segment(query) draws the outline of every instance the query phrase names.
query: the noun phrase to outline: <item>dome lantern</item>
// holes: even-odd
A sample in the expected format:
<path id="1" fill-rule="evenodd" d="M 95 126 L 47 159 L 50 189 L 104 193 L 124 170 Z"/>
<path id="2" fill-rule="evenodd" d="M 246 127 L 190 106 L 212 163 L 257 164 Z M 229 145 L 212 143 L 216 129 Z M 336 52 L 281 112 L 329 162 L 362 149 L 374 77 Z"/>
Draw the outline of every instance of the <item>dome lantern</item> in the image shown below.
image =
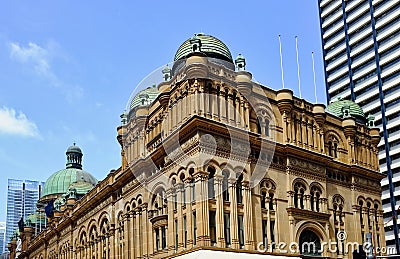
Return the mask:
<path id="1" fill-rule="evenodd" d="M 375 118 L 376 117 L 371 114 L 370 113 L 367 117 L 367 124 L 368 128 L 374 128 L 375 126 L 375 122 L 374 124 Z"/>
<path id="2" fill-rule="evenodd" d="M 242 54 L 238 54 L 238 55 L 235 60 L 236 67 L 238 71 L 242 71 L 245 70 L 245 66 L 246 64 L 244 56 Z"/>
<path id="3" fill-rule="evenodd" d="M 169 68 L 168 64 L 162 69 L 162 73 L 163 75 L 164 81 L 167 81 L 171 79 L 171 71 L 172 71 L 170 67 Z"/>
<path id="4" fill-rule="evenodd" d="M 196 33 L 190 40 L 190 41 L 192 52 L 201 52 L 201 41 L 199 37 L 198 38 Z"/>
<path id="5" fill-rule="evenodd" d="M 73 146 L 71 146 L 67 149 L 66 153 L 67 157 L 67 161 L 66 168 L 71 168 L 82 169 L 82 158 L 83 154 L 81 150 L 77 145 L 76 147 L 76 143 L 73 143 Z"/>

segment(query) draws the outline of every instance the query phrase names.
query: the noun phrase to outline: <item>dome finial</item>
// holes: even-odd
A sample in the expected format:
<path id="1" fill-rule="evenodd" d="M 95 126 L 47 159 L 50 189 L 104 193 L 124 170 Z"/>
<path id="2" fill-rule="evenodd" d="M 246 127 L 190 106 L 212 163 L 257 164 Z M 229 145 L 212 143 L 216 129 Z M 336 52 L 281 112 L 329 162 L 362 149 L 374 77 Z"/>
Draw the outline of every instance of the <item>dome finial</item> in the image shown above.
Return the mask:
<path id="1" fill-rule="evenodd" d="M 83 154 L 81 150 L 78 146 L 77 147 L 75 142 L 74 141 L 73 145 L 68 148 L 66 152 L 67 157 L 67 161 L 66 168 L 73 168 L 82 169 L 82 165 L 81 163 Z"/>

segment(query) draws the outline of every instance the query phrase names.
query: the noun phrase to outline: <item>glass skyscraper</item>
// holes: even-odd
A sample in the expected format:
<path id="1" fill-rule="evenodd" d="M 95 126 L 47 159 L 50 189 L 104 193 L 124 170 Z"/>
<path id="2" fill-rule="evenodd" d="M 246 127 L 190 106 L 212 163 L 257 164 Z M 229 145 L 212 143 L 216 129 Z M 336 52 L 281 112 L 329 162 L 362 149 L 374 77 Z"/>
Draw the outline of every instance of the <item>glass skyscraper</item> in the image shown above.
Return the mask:
<path id="1" fill-rule="evenodd" d="M 44 182 L 25 180 L 8 179 L 7 204 L 6 232 L 6 237 L 5 241 L 6 245 L 15 231 L 18 227 L 18 223 L 22 217 L 25 221 L 29 215 L 36 212 L 36 204 L 41 195 L 42 190 L 44 185 Z"/>
<path id="2" fill-rule="evenodd" d="M 389 175 L 382 182 L 382 198 L 384 214 L 386 242 L 388 246 L 399 246 L 399 241 L 395 237 L 398 232 L 400 221 L 394 218 L 393 211 L 399 210 L 400 202 L 400 1 L 372 0 L 318 0 L 319 9 L 327 94 L 328 102 L 335 100 L 339 97 L 354 101 L 362 107 L 365 113 L 375 116 L 375 125 L 380 128 L 382 138 L 379 144 L 379 157 L 381 173 Z"/>
<path id="3" fill-rule="evenodd" d="M 6 223 L 4 222 L 0 222 L 0 256 L 5 250 L 6 244 L 5 239 Z"/>

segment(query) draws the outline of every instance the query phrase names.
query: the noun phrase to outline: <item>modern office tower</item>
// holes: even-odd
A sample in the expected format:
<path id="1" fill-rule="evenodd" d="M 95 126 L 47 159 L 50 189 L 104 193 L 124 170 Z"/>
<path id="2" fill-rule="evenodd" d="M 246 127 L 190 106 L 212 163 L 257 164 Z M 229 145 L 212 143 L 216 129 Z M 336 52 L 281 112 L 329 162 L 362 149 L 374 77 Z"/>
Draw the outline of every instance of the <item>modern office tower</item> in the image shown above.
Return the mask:
<path id="1" fill-rule="evenodd" d="M 6 243 L 8 243 L 13 234 L 18 228 L 18 223 L 22 217 L 25 219 L 30 215 L 36 212 L 36 206 L 37 202 L 41 195 L 44 184 L 43 182 L 36 181 L 24 180 L 8 179 L 7 206 L 6 231 Z"/>
<path id="2" fill-rule="evenodd" d="M 0 255 L 5 251 L 5 247 L 7 243 L 5 239 L 6 223 L 4 222 L 0 222 Z"/>
<path id="3" fill-rule="evenodd" d="M 379 145 L 380 172 L 389 176 L 382 181 L 382 195 L 386 236 L 387 246 L 400 246 L 394 236 L 398 233 L 399 223 L 393 216 L 393 211 L 398 210 L 400 205 L 400 1 L 384 0 L 337 0 L 333 1 L 327 0 L 318 0 L 319 8 L 327 95 L 328 103 L 339 98 L 352 100 L 359 104 L 365 113 L 375 117 L 375 123 L 380 129 L 382 138 Z"/>

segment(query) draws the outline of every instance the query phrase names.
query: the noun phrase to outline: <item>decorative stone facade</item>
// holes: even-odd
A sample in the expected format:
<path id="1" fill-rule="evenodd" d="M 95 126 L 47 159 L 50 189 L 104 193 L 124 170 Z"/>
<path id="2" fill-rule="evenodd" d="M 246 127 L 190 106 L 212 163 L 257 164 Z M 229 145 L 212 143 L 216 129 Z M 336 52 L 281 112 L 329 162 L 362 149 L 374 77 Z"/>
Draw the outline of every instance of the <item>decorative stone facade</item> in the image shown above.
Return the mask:
<path id="1" fill-rule="evenodd" d="M 159 96 L 150 104 L 136 107 L 123 116 L 123 124 L 118 129 L 118 140 L 121 145 L 121 168 L 111 172 L 80 200 L 74 200 L 52 219 L 47 229 L 36 236 L 26 227 L 22 235 L 22 252 L 18 258 L 47 259 L 132 258 L 167 258 L 178 257 L 200 249 L 290 256 L 304 254 L 336 258 L 351 258 L 352 250 L 348 251 L 343 245 L 348 242 L 364 243 L 367 233 L 373 233 L 375 247 L 385 243 L 382 215 L 380 180 L 377 145 L 380 140 L 379 129 L 360 124 L 352 117 L 340 118 L 325 112 L 324 105 L 311 103 L 293 96 L 292 91 L 285 89 L 274 91 L 251 80 L 251 74 L 241 68 L 235 71 L 213 61 L 196 51 L 183 60 L 184 64 L 158 85 Z M 347 236 L 342 245 L 334 246 L 337 252 L 327 248 L 311 253 L 300 248 L 292 253 L 289 244 L 300 246 L 314 236 L 318 244 L 338 241 L 337 234 L 344 230 Z M 15 254 L 15 243 L 8 245 L 13 259 Z M 252 177 L 261 170 L 261 178 Z"/>

